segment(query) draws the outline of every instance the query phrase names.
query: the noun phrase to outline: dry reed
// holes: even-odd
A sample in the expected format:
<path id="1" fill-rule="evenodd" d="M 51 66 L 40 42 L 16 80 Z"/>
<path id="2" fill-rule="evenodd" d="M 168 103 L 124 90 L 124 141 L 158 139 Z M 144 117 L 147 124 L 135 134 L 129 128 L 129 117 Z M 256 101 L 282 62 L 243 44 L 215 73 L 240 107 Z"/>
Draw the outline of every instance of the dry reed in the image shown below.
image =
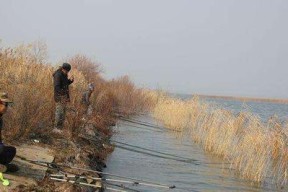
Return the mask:
<path id="1" fill-rule="evenodd" d="M 36 134 L 49 134 L 53 126 L 55 104 L 53 94 L 53 80 L 52 75 L 58 67 L 54 67 L 46 63 L 46 58 L 47 54 L 46 45 L 36 42 L 36 44 L 20 45 L 14 48 L 0 48 L 0 69 L 1 73 L 0 80 L 0 91 L 9 93 L 10 98 L 14 101 L 14 105 L 4 117 L 5 125 L 5 129 L 10 131 L 4 131 L 5 141 L 13 141 L 26 138 Z M 81 102 L 83 92 L 87 90 L 87 85 L 91 82 L 95 84 L 95 90 L 91 98 L 93 110 L 92 118 L 98 128 L 108 133 L 104 128 L 111 124 L 112 119 L 115 108 L 121 108 L 127 115 L 144 110 L 149 106 L 149 97 L 144 97 L 143 90 L 136 88 L 132 82 L 127 77 L 123 77 L 116 80 L 108 81 L 104 80 L 101 76 L 101 68 L 99 64 L 82 55 L 77 55 L 67 60 L 72 64 L 72 69 L 70 73 L 74 76 L 75 81 L 70 87 L 71 102 L 69 104 L 66 125 L 72 136 L 77 136 L 82 129 L 81 125 L 83 116 Z"/>
<path id="2" fill-rule="evenodd" d="M 161 94 L 157 100 L 153 110 L 154 117 L 159 120 L 167 127 L 174 130 L 190 133 L 192 139 L 196 142 L 203 146 L 204 149 L 230 162 L 232 167 L 235 168 L 241 177 L 259 184 L 272 178 L 272 182 L 283 185 L 287 183 L 288 175 L 288 133 L 287 128 L 280 124 L 277 117 L 271 117 L 268 123 L 263 123 L 258 116 L 248 112 L 241 112 L 236 115 L 229 111 L 211 105 L 201 100 L 196 96 L 191 99 L 186 101 L 169 97 L 168 95 Z"/>

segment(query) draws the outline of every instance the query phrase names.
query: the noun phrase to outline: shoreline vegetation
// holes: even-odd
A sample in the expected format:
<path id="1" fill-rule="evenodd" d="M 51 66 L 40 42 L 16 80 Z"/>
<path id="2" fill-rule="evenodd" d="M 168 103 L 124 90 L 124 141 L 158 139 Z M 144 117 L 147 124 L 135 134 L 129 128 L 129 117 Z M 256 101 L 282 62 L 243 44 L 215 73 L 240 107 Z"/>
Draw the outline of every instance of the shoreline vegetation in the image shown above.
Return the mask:
<path id="1" fill-rule="evenodd" d="M 288 104 L 288 99 L 282 99 L 268 98 L 264 98 L 248 97 L 231 96 L 226 96 L 210 95 L 203 95 L 199 94 L 198 97 L 203 98 L 219 99 L 228 100 L 233 100 L 245 102 L 251 102 L 249 101 L 256 102 L 268 102 L 273 103 Z"/>
<path id="2" fill-rule="evenodd" d="M 197 96 L 195 96 L 188 100 L 183 100 L 171 97 L 165 94 L 160 93 L 155 101 L 155 106 L 152 113 L 154 117 L 168 128 L 175 131 L 178 134 L 188 135 L 192 140 L 202 146 L 204 150 L 221 158 L 226 162 L 228 161 L 239 176 L 258 185 L 270 183 L 282 186 L 286 185 L 288 180 L 288 135 L 287 122 L 283 124 L 276 116 L 270 117 L 267 123 L 263 123 L 257 115 L 246 111 L 242 111 L 235 115 L 231 111 L 215 107 Z"/>
<path id="3" fill-rule="evenodd" d="M 14 103 L 4 116 L 4 128 L 2 131 L 4 143 L 17 147 L 25 144 L 38 145 L 42 147 L 51 149 L 54 153 L 54 163 L 56 163 L 100 171 L 105 167 L 105 159 L 113 150 L 108 141 L 113 134 L 111 126 L 115 125 L 117 118 L 116 113 L 127 116 L 147 111 L 151 106 L 150 100 L 145 94 L 144 90 L 136 88 L 127 76 L 111 80 L 105 80 L 102 76 L 102 66 L 96 61 L 94 61 L 84 55 L 74 55 L 58 63 L 53 65 L 47 62 L 47 45 L 41 41 L 37 41 L 29 44 L 24 44 L 14 47 L 0 47 L 0 92 L 7 92 Z M 71 101 L 68 106 L 63 137 L 58 138 L 51 133 L 53 127 L 55 107 L 55 103 L 53 97 L 53 85 L 52 74 L 63 62 L 67 62 L 72 65 L 72 69 L 70 73 L 74 76 L 74 82 L 70 87 L 70 93 Z M 47 192 L 54 191 L 85 191 L 87 188 L 65 182 L 54 182 L 49 179 L 49 175 L 42 181 L 38 181 L 38 186 L 20 186 L 13 191 L 43 191 Z M 81 101 L 82 95 L 87 89 L 88 83 L 93 83 L 96 87 L 90 99 L 93 110 L 91 115 L 83 117 Z M 70 169 L 65 169 L 71 173 L 76 175 L 83 174 L 89 177 L 89 172 Z M 88 135 L 93 141 L 84 138 Z M 100 178 L 102 174 L 98 174 Z M 30 175 L 26 175 L 28 179 Z"/>
<path id="4" fill-rule="evenodd" d="M 111 126 L 115 124 L 119 115 L 127 117 L 139 114 L 150 113 L 159 121 L 177 134 L 181 133 L 189 136 L 195 142 L 202 146 L 204 150 L 220 157 L 226 162 L 228 161 L 240 177 L 259 185 L 272 182 L 278 185 L 286 185 L 288 181 L 288 134 L 287 123 L 283 123 L 275 116 L 271 117 L 266 123 L 262 122 L 258 116 L 245 110 L 235 114 L 228 110 L 218 108 L 204 101 L 202 97 L 248 101 L 257 101 L 287 103 L 286 99 L 270 99 L 198 95 L 186 100 L 174 98 L 165 93 L 137 88 L 126 76 L 111 80 L 106 80 L 101 76 L 102 69 L 100 64 L 83 55 L 77 55 L 70 57 L 65 60 L 73 66 L 71 72 L 76 81 L 70 86 L 71 100 L 67 111 L 66 128 L 64 138 L 60 139 L 55 138 L 51 133 L 53 126 L 55 104 L 53 100 L 53 89 L 52 74 L 57 68 L 57 64 L 52 65 L 47 62 L 47 47 L 43 42 L 36 42 L 11 48 L 0 47 L 0 91 L 8 93 L 14 104 L 4 117 L 5 125 L 3 130 L 4 142 L 15 146 L 30 143 L 35 139 L 40 141 L 37 145 L 55 150 L 55 163 L 69 164 L 77 167 L 88 168 L 99 171 L 105 166 L 105 159 L 113 150 L 109 143 L 110 138 L 113 134 Z M 26 186 L 18 189 L 18 191 L 30 191 L 34 190 L 43 191 L 85 191 L 84 188 L 66 183 L 57 185 L 46 177 L 44 181 L 38 182 L 38 186 Z M 83 118 L 81 103 L 82 94 L 87 88 L 88 83 L 94 83 L 95 90 L 91 98 L 93 112 L 91 116 Z M 93 137 L 93 141 L 85 139 L 82 134 L 89 134 L 89 138 Z M 76 176 L 80 171 L 75 171 Z"/>

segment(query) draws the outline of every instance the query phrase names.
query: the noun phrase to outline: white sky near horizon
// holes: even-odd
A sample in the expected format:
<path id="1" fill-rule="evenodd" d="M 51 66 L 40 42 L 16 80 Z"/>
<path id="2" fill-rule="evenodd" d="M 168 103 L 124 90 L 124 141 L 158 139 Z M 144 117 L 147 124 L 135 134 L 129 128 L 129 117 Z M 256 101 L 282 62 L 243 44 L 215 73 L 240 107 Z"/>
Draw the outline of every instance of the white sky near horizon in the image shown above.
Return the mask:
<path id="1" fill-rule="evenodd" d="M 44 40 L 48 46 L 49 60 L 55 63 L 75 54 L 82 53 L 100 62 L 105 70 L 104 76 L 110 79 L 124 75 L 129 75 L 138 86 L 165 90 L 177 93 L 242 96 L 255 97 L 288 98 L 288 37 L 288 0 L 282 0 L 56 0 L 0 0 L 0 32 L 1 46 L 13 46 L 23 43 L 29 43 L 36 40 Z"/>

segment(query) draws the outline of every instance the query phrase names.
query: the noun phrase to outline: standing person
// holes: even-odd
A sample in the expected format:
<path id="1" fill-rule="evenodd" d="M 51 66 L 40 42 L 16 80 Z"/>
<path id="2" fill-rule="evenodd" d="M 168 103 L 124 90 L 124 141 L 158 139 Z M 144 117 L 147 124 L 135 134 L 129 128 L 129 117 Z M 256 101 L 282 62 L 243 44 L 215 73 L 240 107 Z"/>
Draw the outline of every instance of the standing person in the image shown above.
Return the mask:
<path id="1" fill-rule="evenodd" d="M 94 84 L 90 83 L 88 85 L 88 89 L 83 93 L 81 102 L 83 106 L 84 110 L 83 114 L 87 115 L 91 115 L 90 114 L 92 111 L 90 104 L 90 98 L 94 90 Z"/>
<path id="2" fill-rule="evenodd" d="M 71 69 L 71 65 L 68 63 L 63 63 L 62 67 L 55 71 L 53 75 L 54 81 L 54 99 L 56 103 L 55 119 L 54 128 L 52 132 L 60 134 L 63 133 L 63 125 L 65 120 L 66 110 L 66 106 L 68 102 L 70 102 L 69 90 L 69 86 L 74 80 L 73 75 L 70 80 L 68 77 L 68 74 Z"/>
<path id="3" fill-rule="evenodd" d="M 2 117 L 6 112 L 9 105 L 9 103 L 13 103 L 8 99 L 8 94 L 6 93 L 1 93 L 0 96 L 0 172 L 15 172 L 19 170 L 18 166 L 9 163 L 12 161 L 16 154 L 16 148 L 11 146 L 6 146 L 2 141 L 2 135 L 3 121 Z"/>

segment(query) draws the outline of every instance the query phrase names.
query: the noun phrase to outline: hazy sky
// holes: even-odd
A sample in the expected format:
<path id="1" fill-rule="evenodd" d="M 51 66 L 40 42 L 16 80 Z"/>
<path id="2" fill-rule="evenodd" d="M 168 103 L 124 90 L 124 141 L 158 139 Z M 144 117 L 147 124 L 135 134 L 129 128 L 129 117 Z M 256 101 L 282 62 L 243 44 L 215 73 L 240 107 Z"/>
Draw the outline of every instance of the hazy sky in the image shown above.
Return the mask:
<path id="1" fill-rule="evenodd" d="M 158 88 L 172 92 L 263 97 L 269 97 L 288 98 L 288 0 L 282 0 L 48 0 L 0 0 L 0 36 L 2 46 L 13 46 L 23 42 L 26 43 L 41 39 L 47 43 L 49 50 L 49 60 L 54 63 L 70 55 L 77 53 L 82 53 L 102 63 L 107 79 L 127 74 L 137 85 L 152 88 Z"/>

